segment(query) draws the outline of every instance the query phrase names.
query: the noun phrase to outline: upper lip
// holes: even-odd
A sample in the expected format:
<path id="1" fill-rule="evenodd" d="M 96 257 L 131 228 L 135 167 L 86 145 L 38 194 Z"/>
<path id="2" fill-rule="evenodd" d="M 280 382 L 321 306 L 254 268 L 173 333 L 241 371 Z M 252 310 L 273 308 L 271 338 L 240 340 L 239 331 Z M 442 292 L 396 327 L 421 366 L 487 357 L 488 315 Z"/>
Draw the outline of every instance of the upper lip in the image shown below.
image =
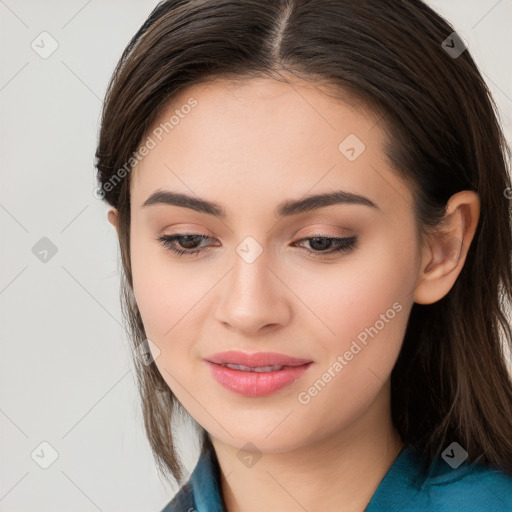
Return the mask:
<path id="1" fill-rule="evenodd" d="M 313 362 L 311 360 L 298 358 L 278 353 L 267 352 L 247 353 L 236 351 L 228 351 L 214 354 L 205 358 L 207 361 L 218 364 L 237 364 L 249 367 L 262 367 L 275 365 L 286 366 L 298 366 Z"/>

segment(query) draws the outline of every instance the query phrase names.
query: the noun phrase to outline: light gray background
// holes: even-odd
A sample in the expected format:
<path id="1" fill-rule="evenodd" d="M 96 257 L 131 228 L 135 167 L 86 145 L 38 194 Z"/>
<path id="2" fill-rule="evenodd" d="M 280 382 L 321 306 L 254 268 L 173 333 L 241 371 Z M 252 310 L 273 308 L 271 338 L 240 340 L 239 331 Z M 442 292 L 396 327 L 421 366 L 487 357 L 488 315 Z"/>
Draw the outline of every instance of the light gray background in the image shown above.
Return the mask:
<path id="1" fill-rule="evenodd" d="M 0 198 L 1 254 L 0 277 L 0 368 L 0 512 L 34 511 L 159 511 L 177 490 L 159 479 L 143 430 L 137 391 L 122 324 L 118 296 L 119 275 L 117 238 L 106 218 L 106 207 L 92 195 L 95 179 L 93 166 L 101 103 L 109 78 L 124 47 L 157 3 L 149 0 L 74 0 L 70 1 L 0 0 L 0 167 L 1 177 Z M 450 20 L 467 43 L 498 104 L 509 143 L 511 139 L 512 99 L 512 0 L 448 0 L 429 3 Z M 48 59 L 42 59 L 30 46 L 43 30 L 49 32 L 60 46 Z M 33 254 L 32 247 L 45 236 L 57 247 L 57 253 L 44 264 Z M 183 455 L 190 472 L 198 455 L 196 440 L 183 435 Z M 49 469 L 42 469 L 30 455 L 40 462 L 51 453 L 41 442 L 49 442 L 59 454 Z"/>

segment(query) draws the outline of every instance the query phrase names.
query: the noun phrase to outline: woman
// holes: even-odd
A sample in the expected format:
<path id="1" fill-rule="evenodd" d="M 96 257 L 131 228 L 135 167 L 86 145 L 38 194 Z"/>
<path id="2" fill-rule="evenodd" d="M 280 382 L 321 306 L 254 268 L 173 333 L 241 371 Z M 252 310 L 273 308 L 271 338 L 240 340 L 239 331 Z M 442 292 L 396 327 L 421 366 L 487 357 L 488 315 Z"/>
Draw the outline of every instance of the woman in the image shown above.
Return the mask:
<path id="1" fill-rule="evenodd" d="M 119 235 L 123 269 L 122 302 L 133 343 L 147 434 L 160 469 L 184 485 L 164 511 L 257 511 L 512 510 L 512 383 L 501 346 L 512 346 L 508 305 L 512 296 L 509 152 L 495 115 L 493 101 L 467 48 L 450 25 L 419 0 L 174 1 L 161 2 L 125 49 L 107 91 L 96 157 L 101 195 L 111 207 L 107 216 Z M 201 457 L 190 479 L 184 483 L 171 421 L 178 412 L 191 416 L 201 433 Z"/>

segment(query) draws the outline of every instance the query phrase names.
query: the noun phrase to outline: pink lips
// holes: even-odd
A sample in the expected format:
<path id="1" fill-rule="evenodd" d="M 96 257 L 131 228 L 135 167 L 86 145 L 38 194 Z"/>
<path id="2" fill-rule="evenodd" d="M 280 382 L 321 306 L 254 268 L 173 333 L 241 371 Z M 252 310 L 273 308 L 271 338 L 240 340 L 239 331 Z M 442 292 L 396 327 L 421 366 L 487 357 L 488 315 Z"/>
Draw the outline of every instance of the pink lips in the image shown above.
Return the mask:
<path id="1" fill-rule="evenodd" d="M 251 354 L 235 351 L 229 351 L 215 354 L 205 359 L 216 381 L 226 388 L 234 392 L 245 396 L 256 397 L 268 395 L 294 382 L 302 376 L 312 364 L 311 360 L 297 358 L 277 353 L 263 352 Z M 246 368 L 235 369 L 225 366 L 226 364 L 239 365 Z M 254 368 L 261 371 L 250 370 Z"/>

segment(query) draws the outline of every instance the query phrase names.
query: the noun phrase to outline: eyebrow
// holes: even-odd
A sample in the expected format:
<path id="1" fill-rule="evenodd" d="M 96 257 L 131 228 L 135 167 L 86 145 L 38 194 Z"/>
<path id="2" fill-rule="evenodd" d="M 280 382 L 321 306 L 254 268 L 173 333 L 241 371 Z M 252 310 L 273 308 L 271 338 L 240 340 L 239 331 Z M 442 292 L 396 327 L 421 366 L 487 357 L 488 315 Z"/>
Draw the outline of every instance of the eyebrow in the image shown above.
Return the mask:
<path id="1" fill-rule="evenodd" d="M 274 212 L 277 217 L 285 217 L 308 212 L 336 204 L 345 204 L 362 205 L 378 209 L 380 208 L 372 201 L 366 197 L 356 194 L 340 190 L 332 192 L 308 196 L 297 200 L 288 200 L 283 202 L 278 205 Z M 225 210 L 218 204 L 199 198 L 180 193 L 163 190 L 157 190 L 147 198 L 142 207 L 159 204 L 170 205 L 187 208 L 221 218 L 227 217 Z"/>

